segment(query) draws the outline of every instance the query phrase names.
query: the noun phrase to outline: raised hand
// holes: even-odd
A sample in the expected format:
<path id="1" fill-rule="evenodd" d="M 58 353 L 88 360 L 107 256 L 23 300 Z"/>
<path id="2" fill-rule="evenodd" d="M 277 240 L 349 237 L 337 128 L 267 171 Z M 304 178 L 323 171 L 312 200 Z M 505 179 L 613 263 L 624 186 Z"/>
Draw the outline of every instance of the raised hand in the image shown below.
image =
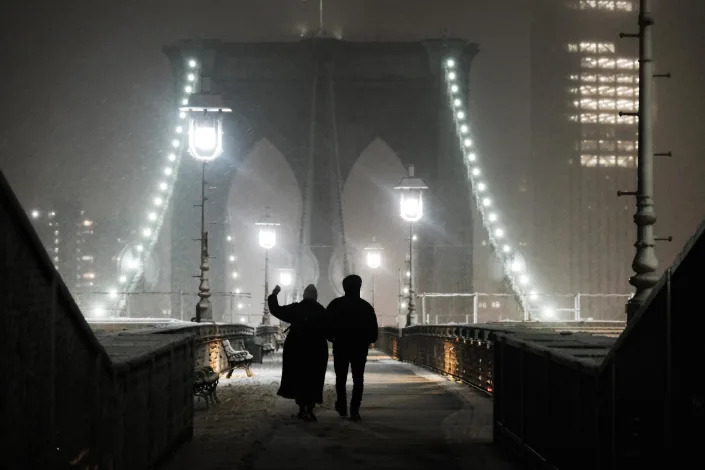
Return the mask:
<path id="1" fill-rule="evenodd" d="M 276 296 L 281 290 L 280 286 L 278 285 L 276 285 L 272 292 L 272 295 Z"/>

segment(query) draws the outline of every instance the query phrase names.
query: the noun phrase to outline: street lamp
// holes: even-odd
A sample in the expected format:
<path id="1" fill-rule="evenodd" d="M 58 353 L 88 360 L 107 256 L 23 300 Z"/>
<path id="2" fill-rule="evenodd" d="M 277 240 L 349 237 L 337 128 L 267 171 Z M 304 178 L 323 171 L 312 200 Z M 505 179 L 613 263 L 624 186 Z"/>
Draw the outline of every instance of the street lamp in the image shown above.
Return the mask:
<path id="1" fill-rule="evenodd" d="M 268 287 L 268 256 L 269 250 L 275 246 L 276 242 L 276 229 L 280 224 L 273 219 L 269 214 L 269 207 L 266 207 L 265 213 L 256 225 L 259 229 L 258 239 L 261 247 L 265 249 L 265 263 L 264 286 L 264 305 L 262 321 L 261 325 L 270 325 L 270 317 L 267 300 L 269 290 Z"/>
<path id="2" fill-rule="evenodd" d="M 293 286 L 295 278 L 295 273 L 294 269 L 290 268 L 279 268 L 279 281 L 280 285 L 284 288 L 285 292 L 285 303 L 290 303 L 288 299 L 289 295 L 289 289 Z"/>
<path id="3" fill-rule="evenodd" d="M 223 148 L 223 140 L 222 119 L 223 113 L 232 112 L 230 108 L 223 106 L 221 95 L 209 93 L 210 84 L 208 78 L 202 79 L 201 92 L 192 94 L 185 105 L 180 108 L 181 112 L 188 113 L 189 117 L 188 137 L 189 141 L 188 148 L 189 154 L 194 158 L 202 162 L 201 206 L 201 254 L 199 292 L 200 299 L 196 307 L 196 321 L 200 323 L 201 319 L 212 320 L 212 308 L 210 300 L 211 293 L 207 273 L 209 269 L 208 256 L 208 235 L 205 229 L 205 191 L 206 183 L 205 174 L 207 162 L 213 160 L 222 154 Z"/>
<path id="4" fill-rule="evenodd" d="M 377 268 L 381 265 L 381 259 L 383 248 L 380 244 L 376 242 L 375 238 L 373 236 L 372 243 L 365 247 L 366 257 L 367 266 L 372 269 L 372 302 L 373 308 L 375 301 L 375 272 Z"/>
<path id="5" fill-rule="evenodd" d="M 408 176 L 402 177 L 400 183 L 395 189 L 400 191 L 400 215 L 404 220 L 409 222 L 409 293 L 408 310 L 406 322 L 406 326 L 410 326 L 417 323 L 415 312 L 413 277 L 413 224 L 421 219 L 423 215 L 423 191 L 428 189 L 422 179 L 415 177 L 414 172 L 414 165 L 409 165 L 408 170 Z"/>

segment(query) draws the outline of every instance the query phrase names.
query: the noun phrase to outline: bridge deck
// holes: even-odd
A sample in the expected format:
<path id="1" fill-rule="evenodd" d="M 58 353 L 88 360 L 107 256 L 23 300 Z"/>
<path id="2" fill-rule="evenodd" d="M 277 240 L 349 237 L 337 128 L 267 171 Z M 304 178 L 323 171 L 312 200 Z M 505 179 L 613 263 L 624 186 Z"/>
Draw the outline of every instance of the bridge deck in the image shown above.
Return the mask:
<path id="1" fill-rule="evenodd" d="M 292 416 L 296 409 L 292 401 L 275 397 L 282 356 L 276 355 L 264 364 L 255 366 L 255 379 L 240 376 L 221 383 L 219 394 L 221 403 L 207 410 L 196 410 L 194 440 L 178 451 L 166 465 L 169 470 L 192 468 L 214 469 L 237 468 L 260 470 L 330 468 L 420 469 L 433 468 L 456 469 L 514 469 L 516 465 L 501 455 L 501 451 L 491 444 L 492 430 L 492 403 L 490 398 L 479 392 L 413 366 L 395 361 L 379 352 L 372 352 L 368 362 L 361 424 L 339 417 L 333 409 L 334 395 L 332 361 L 327 374 L 324 404 L 317 409 L 318 423 L 305 423 Z"/>

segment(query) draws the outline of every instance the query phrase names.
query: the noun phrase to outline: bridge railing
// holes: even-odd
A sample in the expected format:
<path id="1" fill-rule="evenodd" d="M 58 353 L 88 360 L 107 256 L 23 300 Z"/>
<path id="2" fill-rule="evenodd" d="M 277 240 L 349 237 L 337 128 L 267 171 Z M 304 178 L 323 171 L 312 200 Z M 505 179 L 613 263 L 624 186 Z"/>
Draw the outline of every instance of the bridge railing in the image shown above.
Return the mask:
<path id="1" fill-rule="evenodd" d="M 500 321 L 624 321 L 624 304 L 631 298 L 631 294 L 590 294 L 586 293 L 556 294 L 546 293 L 533 295 L 523 304 L 529 307 L 527 311 L 522 311 L 513 294 L 500 293 L 477 293 L 422 293 L 418 295 L 422 323 L 435 325 L 451 323 L 474 324 L 483 324 Z"/>
<path id="2" fill-rule="evenodd" d="M 84 314 L 88 319 L 113 318 L 162 318 L 167 319 L 171 318 L 186 321 L 195 316 L 195 306 L 200 299 L 196 293 L 179 291 L 171 292 L 118 292 L 96 291 L 90 292 L 75 293 L 74 298 Z M 249 293 L 222 292 L 213 292 L 211 296 L 212 308 L 218 322 L 257 325 L 261 322 L 263 301 L 259 299 L 253 300 Z M 273 323 L 278 324 L 278 320 L 272 319 Z"/>

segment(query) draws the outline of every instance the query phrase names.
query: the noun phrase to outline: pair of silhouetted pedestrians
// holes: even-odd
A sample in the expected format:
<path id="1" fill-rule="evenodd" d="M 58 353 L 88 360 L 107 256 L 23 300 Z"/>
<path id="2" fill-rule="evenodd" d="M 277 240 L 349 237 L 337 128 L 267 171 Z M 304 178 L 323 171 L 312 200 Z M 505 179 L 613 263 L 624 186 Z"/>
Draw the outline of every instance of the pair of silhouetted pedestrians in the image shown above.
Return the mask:
<path id="1" fill-rule="evenodd" d="M 364 384 L 364 373 L 369 345 L 377 340 L 378 328 L 376 316 L 373 307 L 360 296 L 362 281 L 358 275 L 349 275 L 343 281 L 344 296 L 334 299 L 325 310 L 317 301 L 317 290 L 313 284 L 306 287 L 302 302 L 280 307 L 276 297 L 280 289 L 277 285 L 268 299 L 270 311 L 277 319 L 292 324 L 284 344 L 282 379 L 278 394 L 286 398 L 295 399 L 300 408 L 299 417 L 307 421 L 316 421 L 313 411 L 316 403 L 322 403 L 322 393 L 328 356 L 327 339 L 333 343 L 334 365 L 336 376 L 336 391 L 337 397 L 335 408 L 341 416 L 347 416 L 346 386 L 348 369 L 352 368 L 353 390 L 350 405 L 350 415 L 353 420 L 360 420 L 360 409 Z"/>

